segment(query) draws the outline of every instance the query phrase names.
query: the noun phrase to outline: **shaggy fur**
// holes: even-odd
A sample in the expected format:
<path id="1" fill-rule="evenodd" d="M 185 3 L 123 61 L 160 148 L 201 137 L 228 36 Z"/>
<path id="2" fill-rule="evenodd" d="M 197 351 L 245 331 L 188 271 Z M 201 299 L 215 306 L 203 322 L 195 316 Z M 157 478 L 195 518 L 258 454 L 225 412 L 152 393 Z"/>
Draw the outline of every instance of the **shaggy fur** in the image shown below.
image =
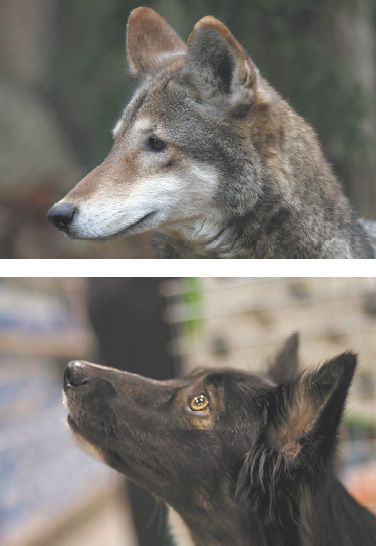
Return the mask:
<path id="1" fill-rule="evenodd" d="M 376 250 L 376 231 L 373 223 L 358 220 L 322 152 L 314 131 L 280 96 L 260 74 L 250 57 L 224 24 L 212 17 L 205 17 L 196 24 L 186 45 L 164 19 L 148 8 L 138 8 L 131 13 L 128 24 L 127 44 L 129 64 L 139 83 L 134 95 L 114 129 L 114 147 L 104 162 L 86 177 L 63 199 L 49 211 L 49 217 L 56 226 L 73 238 L 104 239 L 148 231 L 154 232 L 153 244 L 160 257 L 235 258 L 374 258 Z"/>

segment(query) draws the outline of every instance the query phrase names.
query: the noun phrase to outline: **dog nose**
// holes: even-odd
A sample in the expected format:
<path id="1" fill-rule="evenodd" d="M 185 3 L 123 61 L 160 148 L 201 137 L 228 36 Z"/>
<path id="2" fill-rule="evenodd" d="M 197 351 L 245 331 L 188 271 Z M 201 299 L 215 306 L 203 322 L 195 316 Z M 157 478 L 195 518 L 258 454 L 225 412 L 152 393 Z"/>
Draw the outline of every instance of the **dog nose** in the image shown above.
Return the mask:
<path id="1" fill-rule="evenodd" d="M 67 232 L 69 225 L 72 221 L 77 210 L 78 209 L 71 204 L 67 203 L 63 203 L 59 204 L 56 204 L 50 208 L 47 214 L 48 219 L 56 226 L 59 230 Z"/>
<path id="2" fill-rule="evenodd" d="M 65 370 L 64 377 L 64 391 L 71 387 L 78 387 L 88 383 L 88 378 L 85 367 L 83 363 L 78 361 L 73 361 L 68 364 Z"/>

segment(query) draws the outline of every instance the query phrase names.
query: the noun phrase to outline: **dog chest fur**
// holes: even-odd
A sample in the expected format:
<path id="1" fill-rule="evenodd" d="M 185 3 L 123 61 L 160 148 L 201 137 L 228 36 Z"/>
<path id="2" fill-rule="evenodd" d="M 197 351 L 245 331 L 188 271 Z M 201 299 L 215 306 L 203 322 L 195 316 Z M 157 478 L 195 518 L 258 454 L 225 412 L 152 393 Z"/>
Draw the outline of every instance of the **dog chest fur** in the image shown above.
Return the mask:
<path id="1" fill-rule="evenodd" d="M 169 507 L 169 514 L 168 514 L 170 530 L 176 546 L 195 546 L 190 533 L 186 525 L 180 515 L 176 511 Z"/>

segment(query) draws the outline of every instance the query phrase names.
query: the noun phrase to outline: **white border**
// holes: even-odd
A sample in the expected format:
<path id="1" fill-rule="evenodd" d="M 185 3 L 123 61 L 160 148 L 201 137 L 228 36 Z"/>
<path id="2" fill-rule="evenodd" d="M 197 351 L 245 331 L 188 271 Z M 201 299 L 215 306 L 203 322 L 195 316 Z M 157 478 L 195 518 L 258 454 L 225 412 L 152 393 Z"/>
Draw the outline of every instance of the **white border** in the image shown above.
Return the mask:
<path id="1" fill-rule="evenodd" d="M 1 277 L 147 277 L 376 277 L 376 260 L 279 260 L 275 259 L 265 260 L 200 260 L 192 259 L 188 260 L 180 259 L 171 260 L 145 259 L 61 259 L 57 260 L 41 259 L 14 259 L 12 260 L 0 260 L 0 271 Z"/>

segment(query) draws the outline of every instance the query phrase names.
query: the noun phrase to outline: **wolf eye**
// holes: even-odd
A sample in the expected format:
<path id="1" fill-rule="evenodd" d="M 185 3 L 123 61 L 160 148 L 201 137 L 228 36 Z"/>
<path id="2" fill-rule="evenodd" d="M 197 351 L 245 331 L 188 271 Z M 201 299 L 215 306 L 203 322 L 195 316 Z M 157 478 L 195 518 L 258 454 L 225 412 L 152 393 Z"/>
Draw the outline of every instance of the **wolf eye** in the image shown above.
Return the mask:
<path id="1" fill-rule="evenodd" d="M 201 411 L 207 408 L 209 404 L 209 400 L 207 396 L 203 394 L 201 394 L 193 397 L 189 404 L 190 409 L 194 411 Z"/>
<path id="2" fill-rule="evenodd" d="M 153 134 L 152 136 L 148 137 L 148 138 L 146 142 L 147 148 L 151 150 L 156 152 L 160 152 L 164 150 L 166 148 L 167 144 L 162 140 Z"/>

